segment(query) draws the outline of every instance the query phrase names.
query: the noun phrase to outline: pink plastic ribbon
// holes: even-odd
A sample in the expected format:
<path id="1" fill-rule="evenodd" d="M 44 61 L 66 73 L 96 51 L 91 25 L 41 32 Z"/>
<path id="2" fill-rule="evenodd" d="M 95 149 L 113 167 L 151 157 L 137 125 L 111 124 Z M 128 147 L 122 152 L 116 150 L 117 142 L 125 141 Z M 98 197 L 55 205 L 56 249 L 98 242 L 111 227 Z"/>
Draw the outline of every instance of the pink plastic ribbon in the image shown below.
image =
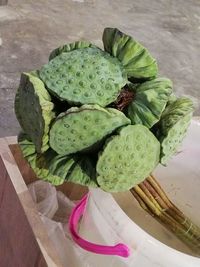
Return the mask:
<path id="1" fill-rule="evenodd" d="M 119 243 L 114 246 L 110 246 L 100 245 L 93 243 L 90 242 L 82 238 L 78 235 L 77 229 L 78 223 L 85 210 L 85 208 L 87 203 L 88 195 L 87 193 L 81 200 L 74 208 L 70 216 L 69 223 L 69 230 L 74 241 L 76 243 L 82 248 L 86 250 L 97 254 L 110 255 L 115 255 L 127 258 L 130 254 L 130 252 L 129 248 L 125 244 Z"/>

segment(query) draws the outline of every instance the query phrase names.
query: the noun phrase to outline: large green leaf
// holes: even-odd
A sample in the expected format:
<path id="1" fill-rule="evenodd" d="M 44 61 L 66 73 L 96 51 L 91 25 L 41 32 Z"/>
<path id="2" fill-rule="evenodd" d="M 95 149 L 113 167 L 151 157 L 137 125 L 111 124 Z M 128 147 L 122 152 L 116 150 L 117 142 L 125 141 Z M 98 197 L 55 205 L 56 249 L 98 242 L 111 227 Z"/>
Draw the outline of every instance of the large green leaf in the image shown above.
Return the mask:
<path id="1" fill-rule="evenodd" d="M 166 105 L 170 95 L 172 92 L 172 83 L 169 79 L 163 78 L 156 78 L 156 79 L 142 83 L 142 84 L 134 88 L 134 98 L 132 102 L 128 107 L 128 116 L 131 120 L 132 124 L 142 124 L 149 128 L 150 128 L 156 123 L 160 120 L 161 115 Z"/>
<path id="2" fill-rule="evenodd" d="M 91 47 L 95 47 L 94 45 L 87 41 L 77 41 L 72 43 L 66 44 L 55 49 L 50 53 L 49 60 L 51 60 L 57 56 L 64 52 L 68 52 L 78 49 L 86 48 Z"/>
<path id="3" fill-rule="evenodd" d="M 151 79 L 156 77 L 158 70 L 156 61 L 144 47 L 138 42 L 131 37 L 123 33 L 115 28 L 105 28 L 104 30 L 103 37 L 104 49 L 113 56 L 118 58 L 121 61 L 128 76 L 128 78 L 143 79 Z"/>
<path id="4" fill-rule="evenodd" d="M 59 185 L 65 182 L 69 181 L 87 186 L 97 187 L 95 169 L 92 164 L 90 158 L 80 155 L 72 156 L 74 157 L 68 156 L 63 156 L 59 155 L 51 149 L 49 149 L 45 152 L 41 154 L 37 154 L 35 149 L 35 145 L 29 140 L 26 134 L 20 134 L 18 138 L 18 142 L 24 157 L 26 159 L 37 176 L 39 178 L 49 182 L 55 185 Z"/>

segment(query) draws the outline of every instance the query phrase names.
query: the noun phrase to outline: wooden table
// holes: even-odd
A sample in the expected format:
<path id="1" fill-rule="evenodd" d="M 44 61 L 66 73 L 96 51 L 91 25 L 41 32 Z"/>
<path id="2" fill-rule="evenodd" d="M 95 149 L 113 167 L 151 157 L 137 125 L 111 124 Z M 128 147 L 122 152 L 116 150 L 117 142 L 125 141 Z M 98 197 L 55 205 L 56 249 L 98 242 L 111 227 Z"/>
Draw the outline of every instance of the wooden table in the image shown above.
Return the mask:
<path id="1" fill-rule="evenodd" d="M 0 138 L 0 267 L 44 267 L 48 266 L 53 267 L 62 267 L 61 261 L 53 244 L 49 238 L 48 233 L 38 213 L 27 187 L 28 184 L 38 179 L 23 157 L 19 147 L 16 143 L 17 142 L 16 137 L 8 137 L 4 138 Z M 63 185 L 56 187 L 72 199 L 80 199 L 86 192 L 88 188 L 70 183 L 64 183 Z"/>

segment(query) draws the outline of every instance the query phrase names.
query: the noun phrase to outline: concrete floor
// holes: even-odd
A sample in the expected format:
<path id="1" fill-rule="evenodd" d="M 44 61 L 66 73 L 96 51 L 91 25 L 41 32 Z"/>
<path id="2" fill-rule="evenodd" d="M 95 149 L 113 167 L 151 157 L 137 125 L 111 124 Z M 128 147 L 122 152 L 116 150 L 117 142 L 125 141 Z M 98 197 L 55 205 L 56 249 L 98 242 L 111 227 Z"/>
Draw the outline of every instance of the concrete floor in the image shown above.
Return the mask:
<path id="1" fill-rule="evenodd" d="M 103 0 L 61 0 L 57 1 L 53 0 L 46 1 L 40 0 L 9 0 L 9 5 L 4 7 L 0 7 L 0 136 L 16 135 L 20 129 L 14 114 L 13 107 L 14 96 L 18 85 L 21 72 L 36 69 L 47 61 L 49 52 L 54 48 L 64 43 L 82 39 L 87 39 L 101 46 L 101 37 L 104 27 L 109 26 L 118 27 L 123 31 L 133 36 L 145 45 L 158 60 L 161 75 L 166 76 L 172 79 L 174 83 L 174 89 L 178 95 L 184 94 L 192 96 L 197 104 L 196 115 L 200 115 L 199 103 L 200 101 L 200 85 L 199 81 L 200 69 L 200 2 L 197 0 L 142 0 L 138 1 L 128 0 L 111 0 L 107 1 Z"/>

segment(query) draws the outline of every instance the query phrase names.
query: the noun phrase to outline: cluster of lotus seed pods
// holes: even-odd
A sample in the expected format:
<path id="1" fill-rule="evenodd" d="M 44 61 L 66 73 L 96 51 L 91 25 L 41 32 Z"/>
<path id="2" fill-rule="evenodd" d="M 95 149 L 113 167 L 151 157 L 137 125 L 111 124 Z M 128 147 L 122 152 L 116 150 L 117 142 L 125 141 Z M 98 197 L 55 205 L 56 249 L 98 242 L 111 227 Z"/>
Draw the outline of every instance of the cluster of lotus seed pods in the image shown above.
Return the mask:
<path id="1" fill-rule="evenodd" d="M 156 61 L 145 48 L 131 37 L 114 28 L 105 28 L 103 35 L 104 50 L 86 41 L 80 41 L 65 45 L 52 51 L 49 58 L 49 62 L 36 71 L 22 74 L 20 84 L 16 94 L 15 103 L 15 112 L 22 129 L 22 131 L 17 138 L 24 156 L 39 178 L 46 180 L 56 185 L 69 181 L 92 187 L 99 187 L 108 192 L 126 191 L 143 181 L 154 169 L 160 163 L 165 164 L 168 160 L 177 150 L 185 135 L 190 122 L 193 110 L 193 104 L 189 98 L 176 98 L 172 91 L 172 83 L 169 79 L 158 77 L 158 69 Z"/>

